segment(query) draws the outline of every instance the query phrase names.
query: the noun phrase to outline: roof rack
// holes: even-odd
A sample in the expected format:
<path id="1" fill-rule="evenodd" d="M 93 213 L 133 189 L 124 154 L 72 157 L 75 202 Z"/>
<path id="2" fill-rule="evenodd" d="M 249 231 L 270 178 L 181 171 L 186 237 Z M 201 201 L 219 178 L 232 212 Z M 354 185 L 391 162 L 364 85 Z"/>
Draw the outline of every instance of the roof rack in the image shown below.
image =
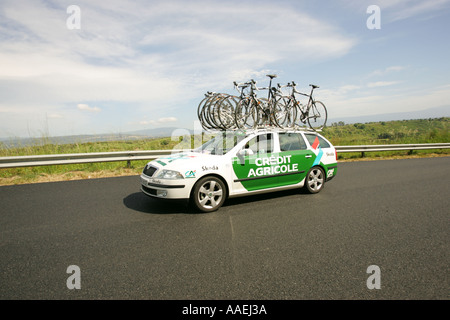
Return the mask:
<path id="1" fill-rule="evenodd" d="M 282 132 L 293 131 L 303 131 L 316 132 L 320 132 L 323 130 L 321 129 L 313 129 L 309 127 L 302 127 L 298 126 L 292 127 L 288 127 L 268 126 L 258 126 L 254 128 L 242 129 L 237 128 L 223 129 L 217 128 L 205 130 L 205 132 L 211 133 L 230 132 L 241 132 L 246 134 L 251 133 L 257 132 L 272 131 Z"/>

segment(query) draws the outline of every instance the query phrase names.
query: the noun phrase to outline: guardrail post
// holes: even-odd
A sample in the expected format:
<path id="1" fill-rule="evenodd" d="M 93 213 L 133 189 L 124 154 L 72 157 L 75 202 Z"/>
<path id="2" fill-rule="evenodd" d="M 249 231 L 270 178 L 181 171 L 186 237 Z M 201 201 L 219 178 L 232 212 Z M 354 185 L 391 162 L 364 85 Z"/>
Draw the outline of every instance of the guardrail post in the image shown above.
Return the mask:
<path id="1" fill-rule="evenodd" d="M 127 160 L 127 168 L 131 168 L 131 160 Z"/>

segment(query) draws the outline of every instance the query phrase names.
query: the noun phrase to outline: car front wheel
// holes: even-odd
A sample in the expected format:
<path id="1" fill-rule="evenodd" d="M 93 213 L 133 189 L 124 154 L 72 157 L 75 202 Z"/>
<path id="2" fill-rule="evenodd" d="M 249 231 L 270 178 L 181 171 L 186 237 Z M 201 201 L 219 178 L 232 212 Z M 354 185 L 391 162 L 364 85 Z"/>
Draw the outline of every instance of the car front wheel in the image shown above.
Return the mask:
<path id="1" fill-rule="evenodd" d="M 320 192 L 324 185 L 325 181 L 325 175 L 323 169 L 319 167 L 314 167 L 309 170 L 309 171 L 306 177 L 305 184 L 305 189 L 310 193 L 316 193 Z"/>
<path id="2" fill-rule="evenodd" d="M 220 208 L 224 202 L 226 197 L 226 189 L 225 185 L 218 177 L 208 176 L 201 179 L 195 184 L 191 198 L 191 200 L 196 209 L 202 212 L 211 212 L 216 210 Z"/>

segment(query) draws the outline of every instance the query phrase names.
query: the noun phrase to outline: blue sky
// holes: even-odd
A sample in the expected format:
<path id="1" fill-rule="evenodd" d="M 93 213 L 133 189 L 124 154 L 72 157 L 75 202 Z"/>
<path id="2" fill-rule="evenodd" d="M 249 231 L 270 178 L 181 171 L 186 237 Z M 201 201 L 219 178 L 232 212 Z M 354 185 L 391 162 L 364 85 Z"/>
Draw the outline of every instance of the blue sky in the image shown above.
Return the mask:
<path id="1" fill-rule="evenodd" d="M 450 116 L 450 42 L 447 34 L 450 29 L 450 0 L 421 0 L 247 1 L 117 1 L 78 1 L 3 0 L 0 4 L 0 137 L 28 137 L 32 136 L 116 133 L 167 126 L 193 128 L 198 104 L 206 91 L 233 93 L 233 81 L 243 82 L 253 78 L 262 86 L 268 85 L 266 73 L 276 73 L 280 84 L 296 81 L 302 91 L 309 91 L 308 84 L 313 83 L 321 86 L 315 93 L 316 98 L 326 104 L 331 119 L 401 112 L 411 112 L 438 107 L 448 107 L 442 116 Z M 380 29 L 368 29 L 366 22 L 371 15 L 366 9 L 372 4 L 380 8 Z M 66 11 L 71 4 L 80 8 L 80 29 L 66 27 L 74 11 Z"/>

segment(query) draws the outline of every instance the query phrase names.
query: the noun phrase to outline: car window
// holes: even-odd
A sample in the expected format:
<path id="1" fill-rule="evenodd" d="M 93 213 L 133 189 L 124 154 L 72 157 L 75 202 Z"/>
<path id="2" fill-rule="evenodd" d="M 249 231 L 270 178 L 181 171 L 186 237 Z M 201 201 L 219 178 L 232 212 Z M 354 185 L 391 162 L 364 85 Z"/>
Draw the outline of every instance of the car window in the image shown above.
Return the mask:
<path id="1" fill-rule="evenodd" d="M 245 148 L 246 149 L 251 149 L 254 154 L 259 153 L 271 153 L 273 150 L 273 142 L 272 135 L 273 134 L 270 133 L 266 134 L 262 134 L 255 137 L 251 139 L 246 143 Z"/>
<path id="2" fill-rule="evenodd" d="M 283 133 L 279 133 L 280 146 L 280 150 L 283 151 L 301 150 L 305 150 L 307 147 L 305 142 L 303 138 L 300 133 L 289 133 L 281 132 Z"/>
<path id="3" fill-rule="evenodd" d="M 237 133 L 224 133 L 216 136 L 202 145 L 202 146 L 194 150 L 195 152 L 208 153 L 206 154 L 219 155 L 225 154 L 233 148 L 241 141 L 245 138 L 245 136 Z"/>
<path id="4" fill-rule="evenodd" d="M 321 137 L 314 134 L 305 134 L 306 139 L 307 139 L 311 146 L 313 146 L 315 142 L 316 138 L 317 138 L 319 142 L 319 146 L 322 148 L 329 148 L 330 146 L 330 144 Z"/>

